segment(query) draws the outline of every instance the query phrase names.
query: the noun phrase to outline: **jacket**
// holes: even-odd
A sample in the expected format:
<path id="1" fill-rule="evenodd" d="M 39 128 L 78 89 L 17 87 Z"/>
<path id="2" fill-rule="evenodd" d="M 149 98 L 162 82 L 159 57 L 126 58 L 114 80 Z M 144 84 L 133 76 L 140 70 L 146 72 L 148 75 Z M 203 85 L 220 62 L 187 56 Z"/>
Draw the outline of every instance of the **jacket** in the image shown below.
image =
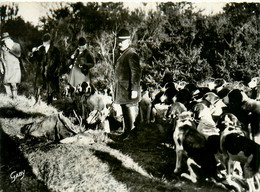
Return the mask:
<path id="1" fill-rule="evenodd" d="M 69 84 L 73 86 L 74 87 L 80 84 L 85 81 L 86 82 L 90 82 L 91 80 L 89 69 L 93 67 L 94 65 L 94 60 L 91 53 L 86 49 L 80 55 L 77 48 L 75 55 L 74 65 L 70 72 L 69 77 Z"/>
<path id="2" fill-rule="evenodd" d="M 10 49 L 4 50 L 4 48 L 1 52 L 1 58 L 2 62 L 5 69 L 5 73 L 3 82 L 6 83 L 20 83 L 21 81 L 21 74 L 20 63 L 19 58 L 21 54 L 21 48 L 19 43 L 15 43 L 14 41 L 14 44 L 12 48 Z"/>
<path id="3" fill-rule="evenodd" d="M 141 75 L 141 68 L 139 58 L 134 48 L 130 47 L 124 51 L 119 57 L 116 61 L 115 68 L 114 80 L 113 93 L 113 97 L 114 103 L 121 104 L 134 104 L 139 102 L 141 97 L 140 83 Z M 136 99 L 131 99 L 131 91 L 137 91 L 138 95 Z"/>

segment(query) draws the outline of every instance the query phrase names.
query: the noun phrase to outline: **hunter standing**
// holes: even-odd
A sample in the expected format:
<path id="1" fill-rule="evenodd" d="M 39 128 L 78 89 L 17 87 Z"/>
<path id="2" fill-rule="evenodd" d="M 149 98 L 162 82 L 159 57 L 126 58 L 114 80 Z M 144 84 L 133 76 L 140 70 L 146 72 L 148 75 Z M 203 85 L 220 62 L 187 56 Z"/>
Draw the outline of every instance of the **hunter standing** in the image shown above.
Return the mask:
<path id="1" fill-rule="evenodd" d="M 1 41 L 1 54 L 0 59 L 3 67 L 2 68 L 0 72 L 3 73 L 4 71 L 4 77 L 3 82 L 6 92 L 7 95 L 13 98 L 17 98 L 17 86 L 21 81 L 21 71 L 19 58 L 21 55 L 21 48 L 20 44 L 13 41 L 10 36 L 8 32 L 4 32 Z"/>
<path id="2" fill-rule="evenodd" d="M 130 34 L 127 29 L 121 29 L 117 36 L 117 41 L 120 52 L 119 56 L 116 59 L 115 67 L 114 82 L 113 99 L 115 104 L 120 104 L 122 110 L 124 122 L 124 131 L 121 135 L 119 139 L 122 140 L 126 139 L 135 127 L 134 126 L 135 120 L 137 116 L 138 112 L 138 104 L 140 100 L 141 96 L 140 84 L 141 74 L 141 68 L 138 54 L 134 48 L 130 46 L 131 39 L 130 38 Z"/>

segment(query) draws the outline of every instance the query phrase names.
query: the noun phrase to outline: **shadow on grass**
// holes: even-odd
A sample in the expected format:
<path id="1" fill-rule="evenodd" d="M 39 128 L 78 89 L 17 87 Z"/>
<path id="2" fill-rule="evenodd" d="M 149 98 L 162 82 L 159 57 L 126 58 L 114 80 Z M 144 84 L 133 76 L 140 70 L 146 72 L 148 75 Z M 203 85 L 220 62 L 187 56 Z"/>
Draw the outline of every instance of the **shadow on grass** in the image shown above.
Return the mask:
<path id="1" fill-rule="evenodd" d="M 165 179 L 173 186 L 179 186 L 174 188 L 179 189 L 184 192 L 194 191 L 207 192 L 209 191 L 214 192 L 227 191 L 223 189 L 218 187 L 214 184 L 210 182 L 199 182 L 195 184 L 190 182 L 185 179 L 174 173 L 176 157 L 173 142 L 169 140 L 169 133 L 172 138 L 172 133 L 161 131 L 160 130 L 161 127 L 154 124 L 150 124 L 143 127 L 137 131 L 137 137 L 124 141 L 120 141 L 114 142 L 107 144 L 112 148 L 118 150 L 124 154 L 129 156 L 145 170 L 156 178 L 160 178 Z M 167 188 L 168 184 L 164 184 L 162 189 L 159 189 L 152 185 L 155 188 L 151 188 L 147 191 L 166 191 L 170 188 Z M 187 170 L 186 164 L 183 162 L 183 171 L 186 172 Z M 139 179 L 133 179 L 135 183 Z M 167 142 L 168 146 L 162 144 Z M 184 162 L 186 158 L 184 156 Z"/>
<path id="2" fill-rule="evenodd" d="M 182 191 L 174 186 L 168 185 L 160 181 L 146 177 L 137 172 L 134 171 L 123 166 L 121 161 L 114 157 L 109 154 L 110 153 L 99 151 L 95 151 L 94 154 L 97 157 L 103 162 L 109 165 L 111 173 L 116 180 L 123 183 L 127 186 L 128 190 L 132 192 L 140 192 L 155 191 L 153 192 L 160 191 L 169 191 L 173 192 L 178 191 Z"/>
<path id="3" fill-rule="evenodd" d="M 45 185 L 41 181 L 37 180 L 35 176 L 32 171 L 31 167 L 28 165 L 28 161 L 25 159 L 23 155 L 19 149 L 19 144 L 13 139 L 3 131 L 0 124 L 0 161 L 0 191 L 7 192 L 19 192 L 23 191 L 30 192 L 47 192 L 49 191 Z M 24 177 L 19 176 L 14 181 L 14 176 L 24 171 Z"/>
<path id="4" fill-rule="evenodd" d="M 167 138 L 165 141 L 165 135 L 157 129 L 156 125 L 143 125 L 147 127 L 138 128 L 137 134 L 136 138 L 125 141 L 116 142 L 110 143 L 107 145 L 114 149 L 119 150 L 124 154 L 130 155 L 129 156 L 147 171 L 157 178 L 163 178 L 170 181 L 173 180 L 178 180 L 178 177 L 174 174 L 175 162 L 176 157 L 175 156 L 175 150 L 171 147 L 167 147 L 161 144 L 168 140 Z"/>
<path id="5" fill-rule="evenodd" d="M 14 107 L 4 107 L 0 108 L 0 118 L 19 118 L 26 119 L 31 118 L 42 117 L 46 115 L 39 113 L 26 113 L 22 111 L 17 109 Z"/>

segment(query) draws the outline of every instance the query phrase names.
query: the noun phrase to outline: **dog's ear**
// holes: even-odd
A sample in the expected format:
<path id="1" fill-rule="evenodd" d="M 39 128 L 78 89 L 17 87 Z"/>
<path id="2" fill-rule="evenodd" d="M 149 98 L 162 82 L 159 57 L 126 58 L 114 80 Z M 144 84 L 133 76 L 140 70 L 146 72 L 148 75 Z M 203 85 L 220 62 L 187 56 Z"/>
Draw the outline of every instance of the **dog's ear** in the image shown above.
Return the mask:
<path id="1" fill-rule="evenodd" d="M 209 92 L 204 95 L 204 99 L 208 101 L 209 102 L 211 103 L 209 104 L 214 104 L 219 98 L 216 94 L 212 92 Z"/>
<path id="2" fill-rule="evenodd" d="M 233 124 L 233 123 L 230 117 L 228 116 L 230 115 L 225 115 L 224 119 L 224 123 L 225 122 L 229 124 Z"/>
<path id="3" fill-rule="evenodd" d="M 82 85 L 80 84 L 79 83 L 76 87 L 76 91 L 75 91 L 77 94 L 82 92 Z"/>
<path id="4" fill-rule="evenodd" d="M 248 101 L 249 98 L 245 92 L 241 91 L 242 98 L 242 102 L 247 101 Z"/>

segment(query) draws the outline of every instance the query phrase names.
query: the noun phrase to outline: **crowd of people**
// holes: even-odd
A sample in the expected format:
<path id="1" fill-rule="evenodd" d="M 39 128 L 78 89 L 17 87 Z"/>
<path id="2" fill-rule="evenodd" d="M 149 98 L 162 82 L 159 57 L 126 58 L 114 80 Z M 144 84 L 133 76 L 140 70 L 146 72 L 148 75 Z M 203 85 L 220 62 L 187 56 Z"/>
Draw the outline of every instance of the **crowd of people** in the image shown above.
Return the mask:
<path id="1" fill-rule="evenodd" d="M 115 70 L 113 92 L 113 101 L 121 106 L 124 120 L 124 133 L 121 135 L 121 139 L 126 138 L 134 127 L 134 123 L 138 113 L 138 106 L 141 96 L 140 84 L 141 78 L 141 69 L 139 57 L 136 51 L 131 45 L 131 38 L 130 33 L 126 28 L 119 31 L 117 38 L 117 42 L 119 53 L 113 65 Z M 54 43 L 50 34 L 46 33 L 42 38 L 42 44 L 33 48 L 30 57 L 31 63 L 35 65 L 35 71 L 33 85 L 36 102 L 38 102 L 41 96 L 45 95 L 47 104 L 52 104 L 53 101 L 59 99 L 60 93 L 60 84 L 59 86 L 60 73 L 62 66 L 62 54 Z M 6 94 L 15 99 L 17 95 L 17 86 L 21 81 L 21 69 L 20 64 L 21 48 L 19 44 L 13 41 L 9 34 L 6 32 L 2 34 L 1 43 L 0 73 L 4 77 L 1 83 L 4 85 Z M 68 82 L 71 87 L 76 87 L 84 82 L 91 84 L 91 80 L 92 78 L 89 71 L 95 64 L 93 54 L 88 49 L 88 41 L 83 37 L 78 38 L 78 46 L 71 56 L 71 64 L 69 67 Z"/>

